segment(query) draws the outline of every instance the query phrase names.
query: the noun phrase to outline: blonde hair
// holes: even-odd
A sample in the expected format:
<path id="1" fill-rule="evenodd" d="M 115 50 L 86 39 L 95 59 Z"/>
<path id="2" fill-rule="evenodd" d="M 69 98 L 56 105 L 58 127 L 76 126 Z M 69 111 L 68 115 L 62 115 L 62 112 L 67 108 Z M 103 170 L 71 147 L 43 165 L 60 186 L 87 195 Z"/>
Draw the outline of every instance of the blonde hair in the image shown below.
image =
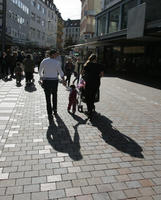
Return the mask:
<path id="1" fill-rule="evenodd" d="M 95 54 L 91 54 L 88 58 L 89 59 L 85 62 L 84 66 L 85 66 L 90 62 L 94 62 L 92 61 L 96 60 L 97 56 Z"/>

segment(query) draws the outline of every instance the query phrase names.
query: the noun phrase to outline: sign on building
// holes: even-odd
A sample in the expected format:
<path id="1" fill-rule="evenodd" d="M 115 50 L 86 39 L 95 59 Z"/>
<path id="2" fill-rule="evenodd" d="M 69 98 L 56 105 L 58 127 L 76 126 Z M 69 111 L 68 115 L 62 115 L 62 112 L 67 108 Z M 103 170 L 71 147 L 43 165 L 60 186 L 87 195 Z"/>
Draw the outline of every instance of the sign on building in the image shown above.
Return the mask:
<path id="1" fill-rule="evenodd" d="M 142 3 L 144 4 L 141 4 L 129 10 L 128 15 L 128 22 L 127 35 L 127 39 L 129 39 L 140 38 L 144 36 L 145 17 L 146 11 L 146 3 Z"/>

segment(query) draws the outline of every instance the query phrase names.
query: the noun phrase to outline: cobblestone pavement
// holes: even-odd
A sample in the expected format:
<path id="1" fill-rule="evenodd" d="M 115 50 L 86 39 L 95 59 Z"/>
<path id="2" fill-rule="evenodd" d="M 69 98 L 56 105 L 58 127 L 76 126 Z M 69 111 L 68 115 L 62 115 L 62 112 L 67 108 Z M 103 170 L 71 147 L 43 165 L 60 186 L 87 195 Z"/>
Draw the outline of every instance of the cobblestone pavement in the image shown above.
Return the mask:
<path id="1" fill-rule="evenodd" d="M 96 104 L 96 109 L 99 114 L 96 114 L 92 121 L 87 121 L 87 117 L 82 113 L 76 112 L 75 116 L 70 115 L 67 111 L 68 91 L 59 83 L 58 101 L 58 116 L 54 119 L 55 124 L 49 127 L 47 118 L 44 94 L 42 88 L 37 84 L 38 76 L 36 73 L 36 87 L 28 90 L 24 90 L 24 80 L 21 87 L 15 87 L 15 80 L 6 82 L 0 81 L 0 179 L 0 200 L 50 200 L 54 199 L 65 200 L 117 200 L 121 199 L 153 200 L 161 200 L 161 91 L 156 89 L 117 78 L 111 77 L 106 77 L 102 79 L 101 92 L 101 101 Z"/>

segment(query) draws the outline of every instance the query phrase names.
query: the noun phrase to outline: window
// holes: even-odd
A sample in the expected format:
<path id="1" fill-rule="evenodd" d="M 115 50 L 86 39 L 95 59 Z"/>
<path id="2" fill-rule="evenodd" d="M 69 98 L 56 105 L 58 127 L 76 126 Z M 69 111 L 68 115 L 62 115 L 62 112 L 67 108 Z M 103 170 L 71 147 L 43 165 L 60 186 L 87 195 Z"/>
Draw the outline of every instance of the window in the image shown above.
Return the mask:
<path id="1" fill-rule="evenodd" d="M 118 31 L 119 27 L 119 23 L 120 13 L 120 7 L 110 12 L 109 19 L 109 33 L 115 32 Z"/>
<path id="2" fill-rule="evenodd" d="M 36 7 L 36 1 L 34 0 L 31 1 L 32 6 Z"/>
<path id="3" fill-rule="evenodd" d="M 39 3 L 37 5 L 37 9 L 40 10 L 40 6 L 41 7 Z"/>
<path id="4" fill-rule="evenodd" d="M 43 19 L 42 21 L 42 25 L 44 28 L 45 24 L 45 21 Z"/>
<path id="5" fill-rule="evenodd" d="M 121 30 L 122 29 L 126 29 L 127 27 L 128 16 L 128 12 L 129 10 L 137 5 L 137 0 L 133 0 L 123 5 L 122 20 Z"/>
<path id="6" fill-rule="evenodd" d="M 39 16 L 37 16 L 37 23 L 39 23 L 40 25 L 41 20 Z"/>
<path id="7" fill-rule="evenodd" d="M 105 34 L 106 32 L 106 15 L 104 15 L 98 18 L 98 30 L 97 28 L 98 32 L 98 36 L 101 36 Z"/>
<path id="8" fill-rule="evenodd" d="M 35 15 L 32 11 L 31 16 L 31 18 L 34 22 L 35 20 Z"/>

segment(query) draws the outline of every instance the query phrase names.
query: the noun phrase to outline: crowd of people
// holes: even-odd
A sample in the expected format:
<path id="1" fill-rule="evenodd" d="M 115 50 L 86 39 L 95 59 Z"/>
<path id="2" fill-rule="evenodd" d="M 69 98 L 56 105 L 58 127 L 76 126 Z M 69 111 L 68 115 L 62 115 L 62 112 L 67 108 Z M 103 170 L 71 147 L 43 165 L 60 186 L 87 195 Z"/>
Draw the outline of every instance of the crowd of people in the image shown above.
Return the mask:
<path id="1" fill-rule="evenodd" d="M 34 70 L 35 67 L 40 65 L 40 63 L 44 57 L 43 56 L 43 55 L 38 52 L 30 53 L 22 51 L 18 51 L 9 49 L 8 50 L 2 53 L 0 57 L 0 79 L 2 79 L 4 81 L 8 81 L 14 79 L 16 79 L 16 83 L 18 87 L 19 86 L 21 85 L 21 81 L 23 77 L 24 76 L 26 80 L 26 85 L 30 84 L 33 80 L 33 76 Z"/>
<path id="2" fill-rule="evenodd" d="M 101 65 L 97 63 L 97 58 L 95 54 L 92 54 L 84 64 L 81 63 L 79 58 L 66 57 L 65 62 L 62 62 L 62 58 L 59 52 L 55 50 L 48 51 L 43 55 L 38 52 L 30 53 L 18 51 L 11 51 L 10 49 L 5 52 L 3 52 L 0 58 L 0 79 L 6 81 L 14 79 L 16 80 L 16 85 L 21 87 L 21 81 L 24 76 L 26 85 L 26 87 L 31 85 L 34 83 L 34 79 L 33 74 L 36 66 L 38 68 L 38 72 L 40 77 L 40 82 L 44 90 L 46 100 L 46 104 L 48 117 L 50 124 L 53 120 L 53 114 L 57 116 L 57 94 L 59 79 L 59 75 L 61 78 L 63 83 L 69 91 L 69 101 L 67 106 L 67 110 L 69 113 L 71 108 L 74 115 L 76 111 L 77 98 L 77 94 L 78 84 L 80 80 L 80 74 L 82 79 L 83 79 L 85 83 L 84 88 L 84 92 L 85 102 L 87 105 L 87 110 L 86 114 L 90 118 L 95 110 L 95 106 L 94 106 L 96 95 L 99 93 L 100 79 L 103 75 L 103 69 Z M 71 84 L 71 77 L 74 73 L 74 78 Z"/>

